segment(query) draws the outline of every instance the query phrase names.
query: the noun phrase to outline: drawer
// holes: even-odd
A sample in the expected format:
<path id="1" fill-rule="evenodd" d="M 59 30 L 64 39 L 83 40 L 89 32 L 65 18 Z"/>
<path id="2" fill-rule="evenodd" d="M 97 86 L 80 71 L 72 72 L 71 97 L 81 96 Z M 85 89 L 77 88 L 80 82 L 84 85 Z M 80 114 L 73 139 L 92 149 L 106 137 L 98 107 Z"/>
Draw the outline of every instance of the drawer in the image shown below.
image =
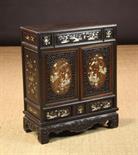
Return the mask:
<path id="1" fill-rule="evenodd" d="M 102 111 L 113 108 L 114 106 L 114 100 L 112 99 L 104 99 L 106 100 L 101 100 L 90 102 L 88 106 L 88 112 L 91 113 L 95 112 Z"/>
<path id="2" fill-rule="evenodd" d="M 72 32 L 56 33 L 55 36 L 56 42 L 55 40 L 55 45 L 61 45 L 72 44 L 76 45 L 74 44 L 81 43 L 79 44 L 83 43 L 87 43 L 95 41 L 102 41 L 102 29 L 93 29 L 93 30 L 77 31 Z"/>
<path id="3" fill-rule="evenodd" d="M 71 112 L 71 107 L 64 107 L 60 108 L 56 108 L 52 109 L 46 111 L 45 114 L 46 120 L 55 120 L 67 117 L 71 116 L 72 110 Z"/>

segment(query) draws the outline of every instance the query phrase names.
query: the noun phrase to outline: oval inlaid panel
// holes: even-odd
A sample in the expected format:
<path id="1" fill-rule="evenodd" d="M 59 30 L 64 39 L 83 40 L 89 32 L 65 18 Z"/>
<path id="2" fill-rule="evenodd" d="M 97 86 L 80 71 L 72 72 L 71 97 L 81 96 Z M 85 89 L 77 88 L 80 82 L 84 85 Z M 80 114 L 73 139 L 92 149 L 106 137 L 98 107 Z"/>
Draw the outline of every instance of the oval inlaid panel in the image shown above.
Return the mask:
<path id="1" fill-rule="evenodd" d="M 96 54 L 95 56 L 91 56 L 89 60 L 88 67 L 88 77 L 90 85 L 96 88 L 97 88 L 101 87 L 104 83 L 106 78 L 107 68 L 105 63 L 104 60 L 103 56 L 100 54 Z"/>
<path id="2" fill-rule="evenodd" d="M 54 63 L 54 65 L 52 67 L 50 78 L 52 90 L 57 94 L 62 95 L 67 93 L 70 87 L 72 75 L 71 70 L 71 66 L 67 60 L 63 58 L 59 59 Z"/>

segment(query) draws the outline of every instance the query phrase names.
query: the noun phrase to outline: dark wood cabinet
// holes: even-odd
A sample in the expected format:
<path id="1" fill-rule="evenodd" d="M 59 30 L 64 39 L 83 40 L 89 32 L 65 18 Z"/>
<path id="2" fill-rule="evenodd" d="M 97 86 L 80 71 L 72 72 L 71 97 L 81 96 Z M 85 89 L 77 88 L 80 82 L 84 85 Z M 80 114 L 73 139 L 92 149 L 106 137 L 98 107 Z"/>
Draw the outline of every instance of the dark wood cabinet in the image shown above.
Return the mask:
<path id="1" fill-rule="evenodd" d="M 27 132 L 36 131 L 38 134 L 38 138 L 41 143 L 48 143 L 50 133 L 59 133 L 65 130 L 73 132 L 79 132 L 87 130 L 97 124 L 111 128 L 118 127 L 117 100 L 116 77 L 116 24 L 106 25 L 95 25 L 91 24 L 89 25 L 69 25 L 47 26 L 49 25 L 41 26 L 32 26 L 21 27 L 22 45 L 23 80 L 24 84 L 24 130 Z"/>

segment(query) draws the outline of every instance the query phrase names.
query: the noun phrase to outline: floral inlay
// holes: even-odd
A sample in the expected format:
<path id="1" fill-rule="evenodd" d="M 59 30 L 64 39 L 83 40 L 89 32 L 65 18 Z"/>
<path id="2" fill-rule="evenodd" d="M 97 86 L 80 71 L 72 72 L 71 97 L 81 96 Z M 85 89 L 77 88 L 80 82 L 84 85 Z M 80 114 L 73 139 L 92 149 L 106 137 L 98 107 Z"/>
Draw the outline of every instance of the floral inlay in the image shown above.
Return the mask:
<path id="1" fill-rule="evenodd" d="M 106 109 L 111 108 L 112 104 L 112 100 L 104 100 L 102 101 L 97 101 L 91 104 L 91 109 L 94 113 L 94 111 L 102 110 Z"/>
<path id="2" fill-rule="evenodd" d="M 52 89 L 54 92 L 55 93 L 59 95 L 62 95 L 67 93 L 70 87 L 72 76 L 71 70 L 71 66 L 67 60 L 63 58 L 59 59 L 54 63 L 54 65 L 52 67 L 51 73 L 50 76 L 50 80 Z"/>
<path id="3" fill-rule="evenodd" d="M 88 67 L 88 77 L 90 85 L 96 88 L 98 88 L 102 86 L 103 85 L 106 78 L 107 68 L 105 63 L 104 60 L 103 56 L 100 54 L 95 54 L 94 56 L 92 55 L 89 60 Z"/>
<path id="4" fill-rule="evenodd" d="M 45 45 L 47 46 L 51 44 L 51 36 L 50 35 L 46 35 L 46 37 L 45 35 L 43 40 Z"/>
<path id="5" fill-rule="evenodd" d="M 57 38 L 57 42 L 59 42 L 59 44 L 75 43 L 83 42 L 87 41 L 91 41 L 100 40 L 100 37 L 101 29 L 97 30 L 83 31 L 79 32 L 65 33 L 56 34 Z"/>
<path id="6" fill-rule="evenodd" d="M 106 33 L 106 38 L 111 38 L 112 35 L 112 31 L 111 30 L 107 30 Z"/>
<path id="7" fill-rule="evenodd" d="M 70 109 L 68 108 L 65 108 L 61 109 L 57 109 L 49 111 L 46 113 L 46 116 L 48 120 L 58 118 L 62 118 L 66 117 L 70 115 Z"/>
<path id="8" fill-rule="evenodd" d="M 27 81 L 26 87 L 27 91 L 27 95 L 30 99 L 37 100 L 38 100 L 38 87 L 37 74 L 38 70 L 37 66 L 37 62 L 35 58 L 32 57 L 28 54 L 25 55 L 26 62 L 25 66 L 26 76 L 26 83 Z"/>
<path id="9" fill-rule="evenodd" d="M 84 106 L 83 105 L 79 105 L 78 107 L 77 105 L 77 114 L 81 114 L 84 113 Z"/>

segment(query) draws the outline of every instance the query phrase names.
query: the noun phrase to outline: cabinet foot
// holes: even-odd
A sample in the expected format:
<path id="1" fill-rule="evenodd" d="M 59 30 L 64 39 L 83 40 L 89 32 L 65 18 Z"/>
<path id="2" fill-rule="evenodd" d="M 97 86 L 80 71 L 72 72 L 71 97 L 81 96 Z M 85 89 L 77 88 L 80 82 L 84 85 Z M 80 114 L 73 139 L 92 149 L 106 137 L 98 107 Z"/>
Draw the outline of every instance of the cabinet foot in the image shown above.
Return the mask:
<path id="1" fill-rule="evenodd" d="M 114 128 L 118 127 L 119 120 L 118 119 L 118 115 L 117 113 L 114 117 L 110 117 L 112 118 L 108 121 L 107 126 L 109 128 Z"/>
<path id="2" fill-rule="evenodd" d="M 28 121 L 24 118 L 23 119 L 23 125 L 24 131 L 28 133 L 28 132 L 32 132 L 32 131 L 29 127 Z"/>
<path id="3" fill-rule="evenodd" d="M 49 142 L 49 133 L 44 129 L 38 129 L 38 139 L 41 144 L 45 144 Z"/>

